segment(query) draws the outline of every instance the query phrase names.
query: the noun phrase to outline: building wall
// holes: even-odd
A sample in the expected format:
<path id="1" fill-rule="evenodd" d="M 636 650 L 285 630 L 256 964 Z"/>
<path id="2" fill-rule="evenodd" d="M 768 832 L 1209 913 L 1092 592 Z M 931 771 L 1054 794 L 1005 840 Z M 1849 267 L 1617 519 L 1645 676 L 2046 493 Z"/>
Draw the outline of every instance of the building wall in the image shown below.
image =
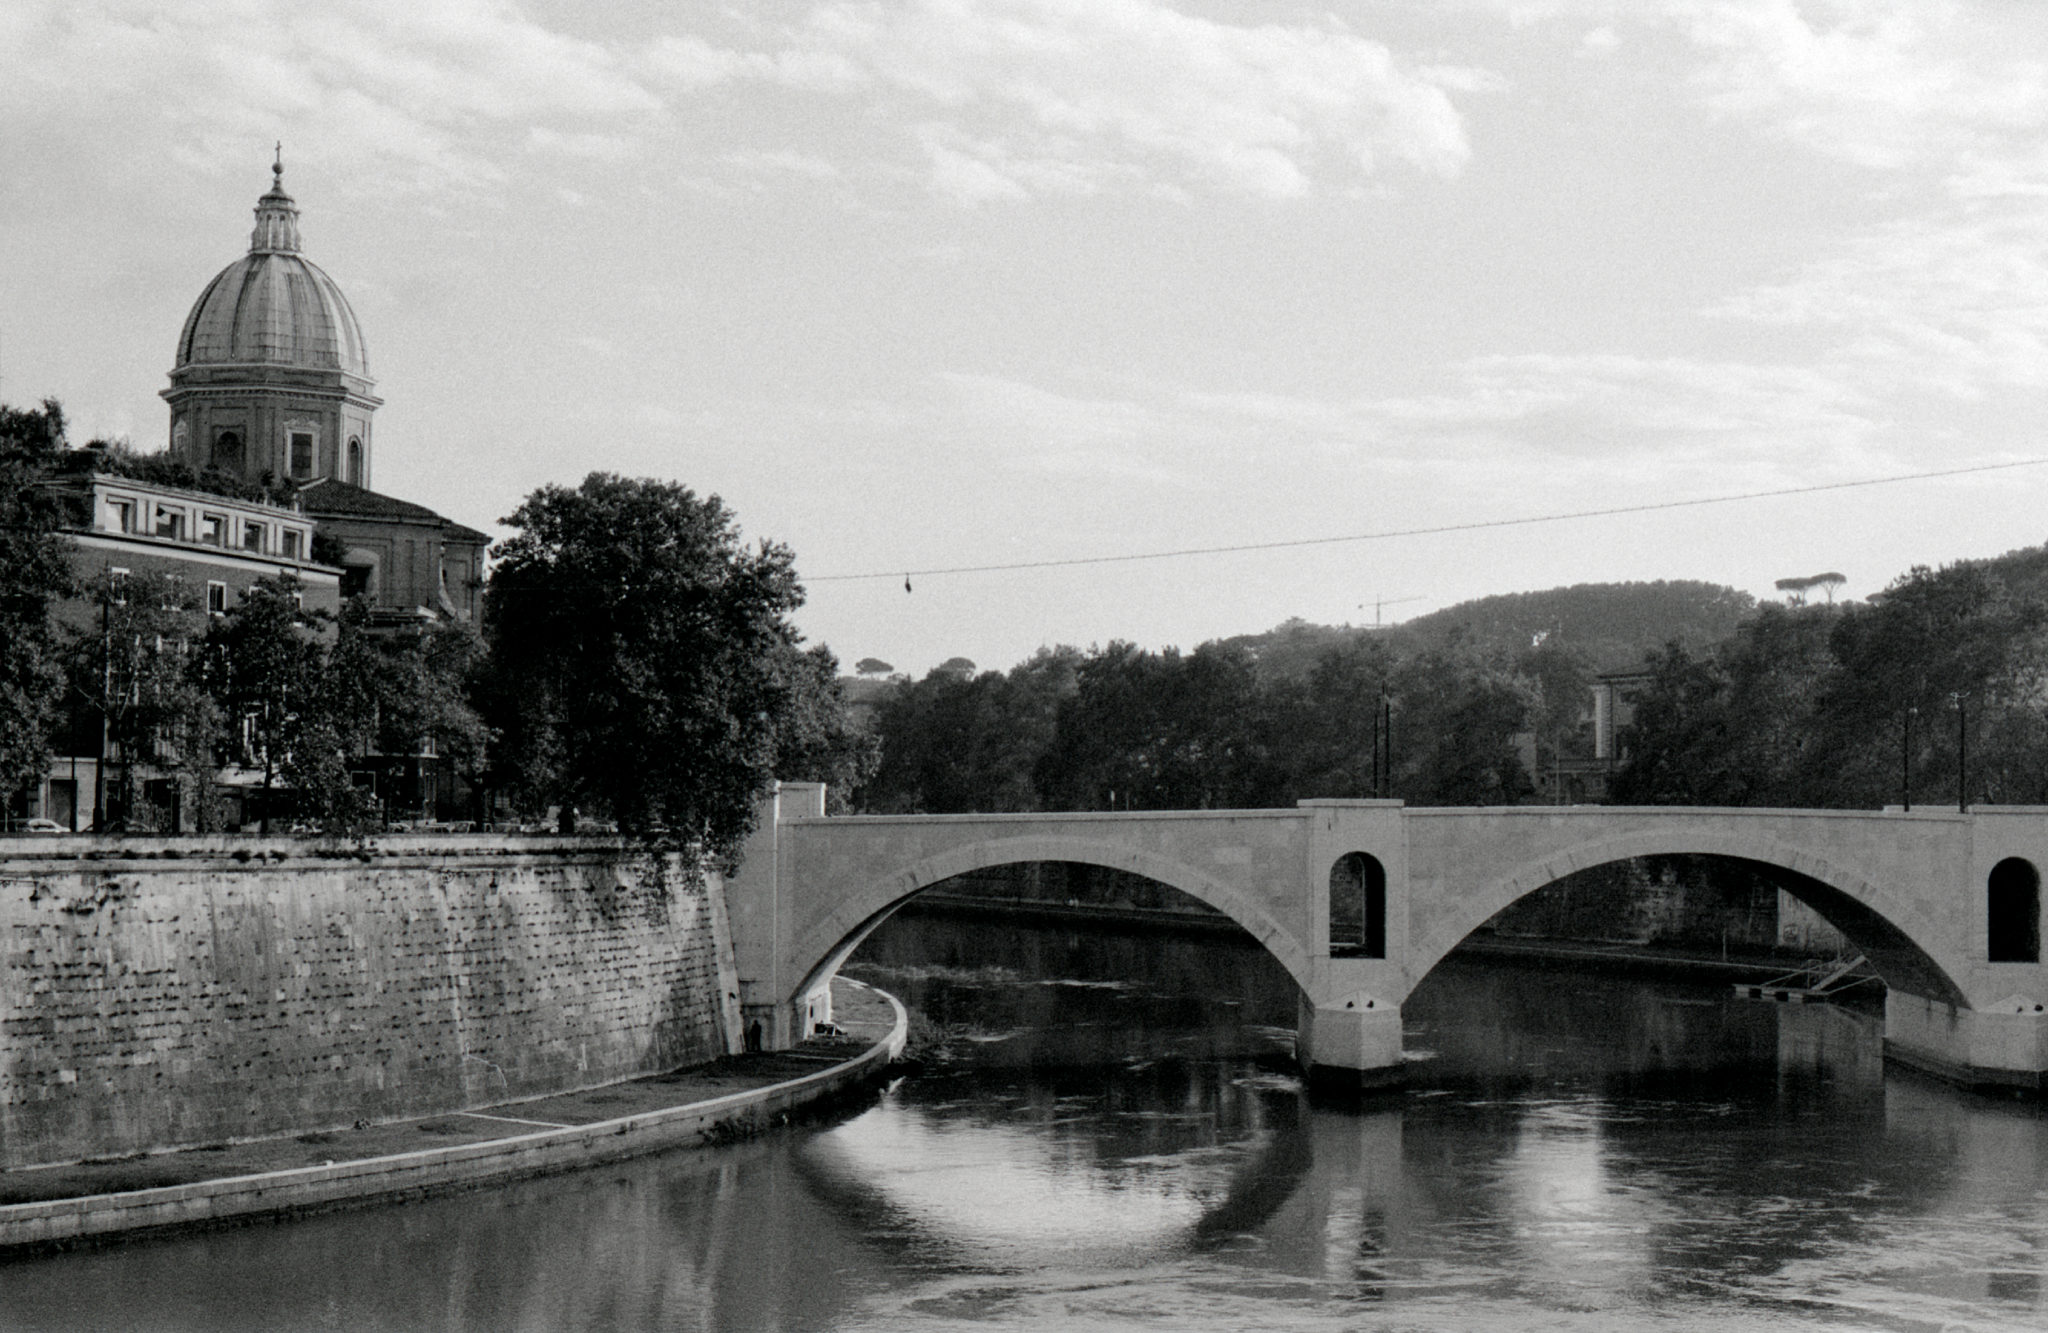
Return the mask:
<path id="1" fill-rule="evenodd" d="M 359 485 L 370 486 L 372 463 L 372 421 L 377 400 L 346 384 L 335 372 L 274 368 L 246 372 L 185 369 L 165 396 L 171 401 L 170 432 L 171 449 L 197 466 L 221 465 L 254 482 L 269 474 L 278 481 L 330 476 L 350 481 L 345 447 L 351 437 L 363 444 L 363 473 Z M 296 475 L 290 468 L 289 435 L 293 429 L 311 430 L 316 439 L 311 469 Z M 242 441 L 239 464 L 219 454 L 216 446 L 223 431 L 232 431 Z"/>
<path id="2" fill-rule="evenodd" d="M 480 837 L 381 839 L 375 851 L 318 853 L 302 841 L 241 839 L 0 838 L 0 1032 L 0 1168 L 274 1135 L 443 1112 L 596 1085 L 715 1057 L 735 1047 L 739 1026 L 721 884 L 676 859 L 584 842 Z"/>
<path id="3" fill-rule="evenodd" d="M 338 615 L 341 605 L 338 572 L 322 566 L 271 559 L 245 558 L 235 553 L 133 539 L 125 540 L 101 534 L 73 534 L 75 546 L 71 561 L 75 578 L 85 584 L 111 568 L 122 568 L 133 574 L 162 574 L 178 578 L 198 597 L 204 598 L 207 583 L 223 583 L 228 608 L 238 604 L 258 579 L 292 573 L 299 581 L 303 603 L 307 610 Z M 55 614 L 65 623 L 82 626 L 97 614 L 96 603 L 79 596 L 58 604 Z"/>
<path id="4" fill-rule="evenodd" d="M 376 609 L 408 612 L 421 608 L 443 615 L 450 606 L 457 618 L 474 623 L 479 610 L 483 547 L 448 540 L 442 525 L 396 519 L 372 519 L 348 516 L 317 515 L 319 529 L 345 547 L 344 565 L 372 567 L 370 601 Z"/>

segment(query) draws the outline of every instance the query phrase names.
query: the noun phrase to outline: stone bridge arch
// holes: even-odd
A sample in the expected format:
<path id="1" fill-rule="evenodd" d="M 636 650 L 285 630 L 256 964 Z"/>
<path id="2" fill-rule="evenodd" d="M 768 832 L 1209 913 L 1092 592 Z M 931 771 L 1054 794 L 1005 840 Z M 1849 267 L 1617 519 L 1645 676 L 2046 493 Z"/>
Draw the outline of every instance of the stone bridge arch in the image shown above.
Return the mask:
<path id="1" fill-rule="evenodd" d="M 805 971 L 793 994 L 802 997 L 824 986 L 865 938 L 917 894 L 953 877 L 1000 866 L 1049 862 L 1069 862 L 1128 872 L 1180 891 L 1222 913 L 1261 943 L 1305 992 L 1311 989 L 1313 967 L 1307 943 L 1285 928 L 1248 889 L 1175 858 L 1144 847 L 1109 840 L 1024 835 L 982 839 L 925 856 L 888 875 L 867 882 L 841 900 L 829 913 L 797 935 L 790 954 Z"/>
<path id="2" fill-rule="evenodd" d="M 1957 975 L 1967 971 L 1967 961 L 1939 943 L 1953 936 L 1949 924 L 1933 920 L 1921 905 L 1856 871 L 1763 831 L 1734 832 L 1676 829 L 1611 833 L 1528 858 L 1501 873 L 1464 900 L 1459 911 L 1413 941 L 1408 965 L 1412 989 L 1463 940 L 1508 905 L 1580 871 L 1639 857 L 1674 855 L 1711 856 L 1763 868 L 1787 892 L 1816 910 L 1865 954 L 1888 987 L 1964 1008 L 1970 1007 Z"/>

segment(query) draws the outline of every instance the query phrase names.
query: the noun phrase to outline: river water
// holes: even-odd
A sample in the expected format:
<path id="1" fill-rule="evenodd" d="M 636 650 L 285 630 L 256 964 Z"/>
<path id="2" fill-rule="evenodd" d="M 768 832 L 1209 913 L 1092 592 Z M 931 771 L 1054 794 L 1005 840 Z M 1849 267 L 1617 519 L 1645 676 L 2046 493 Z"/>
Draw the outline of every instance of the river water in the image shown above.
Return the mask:
<path id="1" fill-rule="evenodd" d="M 1359 1105 L 1310 1098 L 1280 1058 L 1294 1015 L 1288 980 L 1249 940 L 1029 927 L 933 914 L 892 920 L 848 968 L 920 1007 L 943 1040 L 926 1069 L 835 1118 L 736 1143 L 445 1199 L 0 1265 L 0 1327 L 30 1329 L 918 1330 L 922 1329 L 1643 1330 L 2048 1330 L 2048 1115 L 1883 1069 L 1875 1014 L 1734 1000 L 1725 990 L 1450 960 L 1406 1006 L 1410 1052 L 1427 1053 L 1411 1090 Z"/>

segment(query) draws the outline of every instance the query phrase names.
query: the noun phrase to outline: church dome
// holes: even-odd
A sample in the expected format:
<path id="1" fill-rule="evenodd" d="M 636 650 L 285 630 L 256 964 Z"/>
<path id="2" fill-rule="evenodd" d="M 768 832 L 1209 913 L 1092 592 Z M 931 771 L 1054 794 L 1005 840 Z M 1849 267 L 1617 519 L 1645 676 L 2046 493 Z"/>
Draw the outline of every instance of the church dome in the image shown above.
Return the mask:
<path id="1" fill-rule="evenodd" d="M 338 286 L 322 269 L 300 255 L 296 204 L 282 189 L 280 165 L 271 189 L 258 200 L 249 254 L 222 270 L 208 285 L 189 312 L 179 339 L 174 371 L 197 366 L 260 366 L 327 371 L 369 379 L 366 350 L 360 324 Z"/>

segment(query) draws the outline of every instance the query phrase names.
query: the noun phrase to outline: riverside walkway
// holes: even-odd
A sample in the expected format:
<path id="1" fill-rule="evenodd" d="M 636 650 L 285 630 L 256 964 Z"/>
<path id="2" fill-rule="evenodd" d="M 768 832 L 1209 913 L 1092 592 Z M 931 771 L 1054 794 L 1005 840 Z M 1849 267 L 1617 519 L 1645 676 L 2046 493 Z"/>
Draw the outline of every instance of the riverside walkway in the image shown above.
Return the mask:
<path id="1" fill-rule="evenodd" d="M 894 998 L 846 978 L 832 986 L 837 1035 L 813 1037 L 788 1050 L 730 1056 L 702 1065 L 582 1091 L 376 1125 L 114 1159 L 0 1171 L 0 1255 L 94 1243 L 142 1233 L 180 1230 L 309 1213 L 503 1182 L 742 1136 L 869 1084 L 903 1054 L 907 1017 Z"/>

